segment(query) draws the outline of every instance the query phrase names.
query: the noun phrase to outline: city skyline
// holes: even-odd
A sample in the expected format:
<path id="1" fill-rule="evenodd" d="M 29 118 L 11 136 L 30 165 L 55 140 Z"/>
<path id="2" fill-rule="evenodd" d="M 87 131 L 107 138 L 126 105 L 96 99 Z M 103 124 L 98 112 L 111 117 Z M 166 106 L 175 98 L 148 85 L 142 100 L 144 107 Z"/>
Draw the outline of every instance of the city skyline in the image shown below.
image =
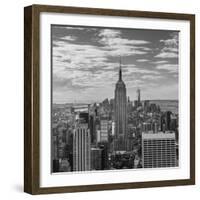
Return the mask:
<path id="1" fill-rule="evenodd" d="M 178 100 L 178 31 L 123 29 L 80 27 L 64 26 L 52 25 L 52 69 L 53 103 L 89 103 L 100 102 L 106 98 L 113 99 L 114 95 L 113 91 L 118 77 L 119 61 L 122 57 L 122 63 L 123 79 L 127 87 L 127 93 L 131 100 L 136 100 L 136 92 L 139 87 L 143 91 L 141 99 L 147 99 L 151 100 L 160 99 L 167 99 Z"/>

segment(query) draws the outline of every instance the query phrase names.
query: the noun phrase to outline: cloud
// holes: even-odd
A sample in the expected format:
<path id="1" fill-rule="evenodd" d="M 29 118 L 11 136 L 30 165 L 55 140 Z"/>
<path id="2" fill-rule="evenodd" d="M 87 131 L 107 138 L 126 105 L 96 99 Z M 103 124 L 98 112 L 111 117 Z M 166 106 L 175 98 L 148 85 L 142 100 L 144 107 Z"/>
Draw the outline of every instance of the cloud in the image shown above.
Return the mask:
<path id="1" fill-rule="evenodd" d="M 144 79 L 153 80 L 157 80 L 164 77 L 160 76 L 154 75 L 145 75 L 140 78 Z"/>
<path id="2" fill-rule="evenodd" d="M 78 38 L 74 36 L 72 36 L 68 35 L 70 36 L 65 36 L 60 38 L 61 40 L 74 41 Z"/>
<path id="3" fill-rule="evenodd" d="M 135 61 L 140 62 L 148 62 L 150 60 L 146 59 L 138 59 Z"/>
<path id="4" fill-rule="evenodd" d="M 60 41 L 54 41 L 58 45 L 52 49 L 54 54 L 53 61 L 53 76 L 56 77 L 54 83 L 54 90 L 63 90 L 67 88 L 71 91 L 79 91 L 84 88 L 99 88 L 111 86 L 114 87 L 114 85 L 118 79 L 119 62 L 108 62 L 108 55 L 111 56 L 110 52 L 106 51 L 104 48 L 92 45 L 73 44 L 68 42 Z M 139 84 L 139 80 L 133 79 L 134 76 L 138 74 L 159 74 L 159 72 L 147 69 L 142 68 L 138 68 L 133 64 L 122 64 L 123 76 L 126 80 L 128 85 Z M 132 79 L 127 80 L 129 76 Z"/>
<path id="5" fill-rule="evenodd" d="M 178 71 L 178 65 L 176 64 L 162 64 L 164 65 L 159 65 L 155 67 L 158 69 L 165 70 L 171 73 L 177 73 Z"/>
<path id="6" fill-rule="evenodd" d="M 171 36 L 172 38 L 164 40 L 160 40 L 160 42 L 164 43 L 164 45 L 176 48 L 177 46 L 178 48 L 178 32 L 176 33 L 171 34 Z"/>
<path id="7" fill-rule="evenodd" d="M 121 56 L 140 55 L 147 54 L 151 49 L 145 46 L 141 46 L 141 45 L 145 45 L 150 43 L 149 41 L 141 40 L 135 40 L 122 37 L 122 33 L 120 30 L 110 29 L 103 29 L 99 31 L 98 38 L 99 36 L 98 42 L 102 45 L 104 49 L 110 51 L 113 57 L 119 55 L 117 56 L 123 55 Z"/>
<path id="8" fill-rule="evenodd" d="M 60 29 L 73 30 L 84 30 L 87 28 L 83 27 L 69 26 L 68 26 L 55 25 L 52 27 L 56 29 Z"/>
<path id="9" fill-rule="evenodd" d="M 173 52 L 177 53 L 178 51 L 178 47 L 165 47 L 161 50 L 164 52 Z"/>
<path id="10" fill-rule="evenodd" d="M 108 58 L 113 57 L 124 56 L 128 56 L 138 54 L 142 54 L 145 52 L 141 52 L 131 47 L 125 46 L 120 46 L 116 49 L 112 49 L 112 48 L 93 45 L 71 43 L 71 41 L 59 41 L 55 40 L 57 41 L 53 41 L 54 46 L 53 47 L 53 65 L 55 70 L 53 71 L 57 74 L 58 72 L 60 76 L 64 76 L 63 70 L 77 69 L 85 71 L 84 69 L 101 69 L 110 70 L 115 68 L 118 63 L 112 62 L 108 62 Z M 67 39 L 71 39 L 69 36 Z"/>
<path id="11" fill-rule="evenodd" d="M 173 52 L 163 52 L 159 53 L 159 54 L 154 57 L 156 58 L 178 58 L 178 54 Z"/>
<path id="12" fill-rule="evenodd" d="M 132 40 L 124 38 L 117 37 L 113 38 L 115 37 L 111 38 L 113 37 L 103 37 L 103 39 L 102 37 L 100 41 L 99 39 L 99 42 L 105 45 L 111 46 L 114 45 L 114 46 L 117 45 L 141 45 L 148 44 L 149 42 L 142 40 Z"/>
<path id="13" fill-rule="evenodd" d="M 112 38 L 119 37 L 121 35 L 121 31 L 113 29 L 102 29 L 101 31 L 100 29 L 99 36 L 99 37 L 106 38 Z"/>
<path id="14" fill-rule="evenodd" d="M 164 64 L 169 62 L 165 60 L 162 60 L 158 61 L 150 62 L 153 64 Z"/>
<path id="15" fill-rule="evenodd" d="M 117 30 L 108 29 L 104 29 L 102 30 L 101 30 L 98 36 L 102 39 L 99 40 L 99 42 L 105 45 L 111 46 L 122 45 L 140 45 L 149 44 L 149 42 L 144 40 L 135 40 L 124 38 L 121 37 L 121 31 Z"/>
<path id="16" fill-rule="evenodd" d="M 126 75 L 141 74 L 139 75 L 143 74 L 148 74 L 157 75 L 161 74 L 157 71 L 143 68 L 138 67 L 134 67 L 131 63 L 130 65 L 123 65 L 122 67 L 124 76 L 125 75 Z"/>
<path id="17" fill-rule="evenodd" d="M 178 48 L 179 44 L 178 39 L 178 32 L 173 32 L 175 33 L 171 34 L 170 35 L 171 38 L 163 40 L 160 40 L 160 42 L 163 46 L 163 49 L 162 47 L 161 52 L 154 56 L 157 58 L 178 58 Z"/>
<path id="18" fill-rule="evenodd" d="M 89 85 L 82 85 L 81 83 L 77 83 L 72 80 L 74 79 L 64 78 L 63 78 L 55 76 L 53 78 L 53 91 L 55 91 L 59 89 L 61 91 L 67 90 L 76 91 L 74 90 L 78 91 L 76 90 L 80 91 L 85 90 L 91 86 Z"/>
<path id="19" fill-rule="evenodd" d="M 113 58 L 121 56 L 123 57 L 127 56 L 131 56 L 147 54 L 149 48 L 142 46 L 133 46 L 129 45 L 135 43 L 136 45 L 149 43 L 147 41 L 139 40 L 132 40 L 121 38 L 121 31 L 112 29 L 103 29 L 96 31 L 100 37 L 99 42 L 104 43 L 103 47 L 102 45 L 87 44 L 82 41 L 81 43 L 73 43 L 77 38 L 76 36 L 68 35 L 60 38 L 53 41 L 53 64 L 56 74 L 59 73 L 59 76 L 63 76 L 63 70 L 77 69 L 85 71 L 89 69 L 99 69 L 97 68 L 108 70 L 114 69 L 116 63 L 109 63 L 107 58 L 113 57 Z M 66 27 L 70 29 L 78 29 L 75 27 Z"/>
<path id="20" fill-rule="evenodd" d="M 77 29 L 77 27 L 69 27 L 69 31 L 56 31 L 53 40 L 53 57 L 52 61 L 53 73 L 53 94 L 56 101 L 72 102 L 75 99 L 83 101 L 88 101 L 99 100 L 104 97 L 113 98 L 115 85 L 118 79 L 119 59 L 120 55 L 122 58 L 122 69 L 123 79 L 128 89 L 132 88 L 133 91 L 136 87 L 150 88 L 150 87 L 157 87 L 158 82 L 162 85 L 162 79 L 166 76 L 176 78 L 169 73 L 177 71 L 177 66 L 176 69 L 171 66 L 167 60 L 159 59 L 156 61 L 151 61 L 150 56 L 156 56 L 152 49 L 154 44 L 146 37 L 141 37 L 146 39 L 145 40 L 133 39 L 132 32 L 127 33 L 122 30 L 110 29 L 99 29 L 97 28 L 89 33 L 84 33 L 91 28 L 85 28 Z M 164 41 L 161 42 L 163 52 L 158 52 L 161 53 L 172 53 L 176 54 L 175 50 L 169 48 L 173 47 L 165 46 Z M 137 36 L 136 38 L 142 38 Z"/>

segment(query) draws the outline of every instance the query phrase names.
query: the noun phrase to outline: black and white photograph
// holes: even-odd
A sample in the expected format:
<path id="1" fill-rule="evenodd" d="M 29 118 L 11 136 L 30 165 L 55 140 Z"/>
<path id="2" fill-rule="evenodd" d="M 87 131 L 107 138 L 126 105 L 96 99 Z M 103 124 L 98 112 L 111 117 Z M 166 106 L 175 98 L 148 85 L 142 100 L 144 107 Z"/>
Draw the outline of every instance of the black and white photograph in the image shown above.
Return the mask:
<path id="1" fill-rule="evenodd" d="M 51 24 L 51 31 L 51 173 L 73 172 L 91 172 L 105 170 L 136 170 L 156 168 L 174 168 L 179 167 L 179 51 L 179 30 L 166 30 L 144 29 L 79 26 Z"/>

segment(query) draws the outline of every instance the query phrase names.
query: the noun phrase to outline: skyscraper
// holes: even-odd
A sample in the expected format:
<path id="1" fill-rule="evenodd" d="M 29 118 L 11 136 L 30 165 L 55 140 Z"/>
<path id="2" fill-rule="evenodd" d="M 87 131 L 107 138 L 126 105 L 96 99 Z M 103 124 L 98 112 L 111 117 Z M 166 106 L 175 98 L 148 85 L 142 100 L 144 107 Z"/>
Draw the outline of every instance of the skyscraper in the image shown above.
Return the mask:
<path id="1" fill-rule="evenodd" d="M 114 109 L 115 127 L 115 134 L 114 147 L 115 151 L 122 151 L 126 150 L 126 144 L 127 132 L 126 134 L 127 128 L 127 103 L 126 90 L 126 86 L 122 79 L 122 73 L 121 64 L 121 60 L 120 62 L 119 75 L 119 79 L 117 83 L 116 82 L 115 95 L 115 105 Z"/>
<path id="2" fill-rule="evenodd" d="M 140 89 L 137 89 L 138 99 L 138 104 L 140 104 L 140 99 L 141 101 L 140 96 Z"/>
<path id="3" fill-rule="evenodd" d="M 173 167 L 177 166 L 176 157 L 176 150 L 175 137 L 175 133 L 168 133 L 158 132 L 160 133 L 155 133 L 151 134 L 147 133 L 142 133 L 142 157 L 143 167 L 146 168 L 158 168 L 169 167 Z"/>
<path id="4" fill-rule="evenodd" d="M 90 154 L 90 147 L 91 142 L 89 129 L 87 124 L 78 124 L 74 131 L 73 140 L 73 171 L 86 171 L 90 170 L 91 159 Z"/>
<path id="5" fill-rule="evenodd" d="M 172 115 L 171 111 L 166 111 L 161 117 L 161 131 L 166 132 L 164 131 L 168 130 L 166 131 L 171 130 L 171 115 Z"/>
<path id="6" fill-rule="evenodd" d="M 102 168 L 102 152 L 103 150 L 99 148 L 93 148 L 95 147 L 91 148 L 91 170 L 101 170 Z"/>
<path id="7" fill-rule="evenodd" d="M 134 101 L 134 105 L 136 108 L 142 106 L 141 99 L 141 92 L 139 88 L 137 90 L 137 100 Z"/>
<path id="8" fill-rule="evenodd" d="M 100 137 L 100 141 L 103 142 L 108 142 L 108 120 L 106 118 L 102 118 L 104 119 L 101 119 L 100 124 L 101 133 Z"/>

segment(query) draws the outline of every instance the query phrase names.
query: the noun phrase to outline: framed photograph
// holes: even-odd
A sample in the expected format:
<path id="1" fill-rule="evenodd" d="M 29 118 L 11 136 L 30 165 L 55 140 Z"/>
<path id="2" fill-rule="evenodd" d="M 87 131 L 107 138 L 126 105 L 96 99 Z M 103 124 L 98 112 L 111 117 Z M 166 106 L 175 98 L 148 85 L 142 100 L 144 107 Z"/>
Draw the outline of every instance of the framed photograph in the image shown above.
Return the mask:
<path id="1" fill-rule="evenodd" d="M 24 9 L 24 126 L 24 191 L 31 194 L 35 194 L 90 191 L 133 188 L 190 185 L 195 184 L 195 16 L 190 14 L 151 12 L 71 7 L 40 5 L 32 5 Z"/>

